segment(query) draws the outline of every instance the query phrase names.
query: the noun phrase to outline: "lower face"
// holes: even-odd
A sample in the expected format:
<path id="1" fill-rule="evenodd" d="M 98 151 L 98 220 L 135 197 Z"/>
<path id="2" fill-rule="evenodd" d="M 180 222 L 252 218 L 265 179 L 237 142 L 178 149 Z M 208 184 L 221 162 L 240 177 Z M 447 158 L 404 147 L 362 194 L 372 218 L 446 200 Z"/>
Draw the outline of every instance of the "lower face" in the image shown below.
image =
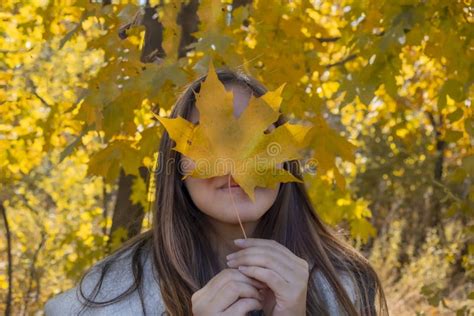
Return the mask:
<path id="1" fill-rule="evenodd" d="M 279 184 L 275 189 L 256 187 L 254 192 L 255 196 L 255 202 L 253 202 L 243 190 L 238 186 L 232 186 L 236 184 L 231 180 L 231 187 L 229 191 L 229 176 L 220 176 L 204 179 L 196 178 L 189 176 L 184 180 L 187 189 L 194 203 L 202 212 L 218 221 L 229 224 L 238 224 L 237 211 L 242 222 L 254 222 L 259 220 L 269 209 L 275 201 L 278 194 Z"/>

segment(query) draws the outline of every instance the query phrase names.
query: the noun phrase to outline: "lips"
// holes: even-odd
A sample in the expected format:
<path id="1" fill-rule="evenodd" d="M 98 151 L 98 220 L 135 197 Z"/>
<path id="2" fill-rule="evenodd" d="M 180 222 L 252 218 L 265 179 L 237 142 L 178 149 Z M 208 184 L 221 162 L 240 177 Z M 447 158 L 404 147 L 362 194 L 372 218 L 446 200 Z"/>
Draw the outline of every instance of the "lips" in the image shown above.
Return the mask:
<path id="1" fill-rule="evenodd" d="M 230 187 L 233 188 L 235 187 L 236 188 L 240 187 L 232 178 L 230 182 Z M 224 189 L 228 188 L 229 185 L 227 180 L 224 184 L 219 187 L 219 189 Z"/>

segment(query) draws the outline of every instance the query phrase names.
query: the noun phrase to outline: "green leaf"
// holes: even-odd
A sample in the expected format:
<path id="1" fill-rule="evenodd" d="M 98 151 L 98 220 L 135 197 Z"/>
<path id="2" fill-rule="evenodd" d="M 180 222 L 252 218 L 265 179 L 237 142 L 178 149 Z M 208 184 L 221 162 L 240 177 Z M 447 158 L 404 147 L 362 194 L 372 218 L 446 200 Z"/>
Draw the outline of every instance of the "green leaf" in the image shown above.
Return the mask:
<path id="1" fill-rule="evenodd" d="M 472 117 L 468 118 L 466 118 L 464 122 L 464 127 L 467 133 L 472 137 L 474 137 L 474 118 Z"/>
<path id="2" fill-rule="evenodd" d="M 474 300 L 474 291 L 471 291 L 468 296 L 468 299 L 473 300 Z"/>
<path id="3" fill-rule="evenodd" d="M 443 109 L 446 106 L 447 102 L 446 96 L 448 95 L 454 100 L 458 102 L 462 102 L 465 98 L 464 87 L 462 83 L 458 81 L 453 79 L 448 79 L 443 85 L 440 90 L 439 96 L 438 99 L 438 105 L 439 109 Z"/>
<path id="4" fill-rule="evenodd" d="M 464 133 L 460 131 L 448 130 L 446 132 L 444 140 L 447 142 L 451 142 L 451 143 L 455 142 L 461 138 L 462 138 L 463 134 Z"/>
<path id="5" fill-rule="evenodd" d="M 463 117 L 464 112 L 461 108 L 457 108 L 456 110 L 447 115 L 448 120 L 452 123 L 457 121 Z"/>
<path id="6" fill-rule="evenodd" d="M 471 177 L 474 177 L 474 155 L 470 155 L 472 156 L 464 157 L 462 160 L 462 166 Z"/>
<path id="7" fill-rule="evenodd" d="M 112 182 L 117 178 L 121 167 L 123 168 L 126 174 L 138 175 L 138 168 L 140 167 L 141 159 L 138 150 L 134 149 L 131 143 L 126 141 L 114 141 L 108 144 L 108 146 L 92 155 L 92 156 L 89 162 L 88 175 L 99 175 L 104 177 L 107 182 Z"/>
<path id="8" fill-rule="evenodd" d="M 89 124 L 83 129 L 80 135 L 76 137 L 74 141 L 69 144 L 60 154 L 60 157 L 59 162 L 61 162 L 67 157 L 71 155 L 76 148 L 80 143 L 84 135 L 91 130 L 94 129 L 94 124 Z"/>

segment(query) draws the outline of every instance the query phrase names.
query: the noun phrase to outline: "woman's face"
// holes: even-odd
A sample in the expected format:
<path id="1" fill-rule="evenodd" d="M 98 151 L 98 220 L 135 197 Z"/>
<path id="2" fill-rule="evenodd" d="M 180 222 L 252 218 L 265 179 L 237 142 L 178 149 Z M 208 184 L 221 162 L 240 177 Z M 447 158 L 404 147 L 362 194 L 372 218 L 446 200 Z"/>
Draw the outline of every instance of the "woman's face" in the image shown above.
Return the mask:
<path id="1" fill-rule="evenodd" d="M 252 202 L 243 190 L 239 187 L 231 189 L 232 195 L 229 193 L 228 184 L 229 176 L 220 176 L 203 179 L 188 176 L 184 181 L 187 189 L 194 203 L 202 212 L 218 221 L 229 224 L 238 224 L 238 220 L 234 210 L 233 201 L 242 222 L 253 222 L 258 221 L 273 204 L 278 193 L 279 185 L 274 189 L 255 187 L 255 202 Z M 233 94 L 234 115 L 239 117 L 248 104 L 252 92 L 238 84 L 229 84 L 225 86 L 227 91 L 232 90 Z M 194 164 L 191 159 L 183 155 L 182 171 L 186 174 L 190 172 L 194 168 Z M 194 107 L 189 120 L 196 124 L 199 120 L 199 113 Z M 273 130 L 276 126 L 272 125 L 268 127 L 268 131 Z M 236 182 L 231 177 L 231 186 Z"/>

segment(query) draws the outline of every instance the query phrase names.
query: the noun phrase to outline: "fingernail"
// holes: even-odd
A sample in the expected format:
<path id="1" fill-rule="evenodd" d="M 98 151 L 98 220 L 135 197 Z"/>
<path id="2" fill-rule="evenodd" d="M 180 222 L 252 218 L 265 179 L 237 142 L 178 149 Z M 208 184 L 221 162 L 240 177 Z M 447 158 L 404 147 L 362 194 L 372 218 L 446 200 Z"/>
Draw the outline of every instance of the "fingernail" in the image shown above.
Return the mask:
<path id="1" fill-rule="evenodd" d="M 246 271 L 247 269 L 248 268 L 244 266 L 240 266 L 237 268 L 241 271 Z"/>
<path id="2" fill-rule="evenodd" d="M 228 260 L 232 259 L 235 255 L 234 254 L 230 254 L 226 256 L 227 261 Z"/>
<path id="3" fill-rule="evenodd" d="M 235 242 L 234 243 L 237 245 L 243 245 L 245 241 L 245 239 L 237 239 L 233 241 Z"/>

